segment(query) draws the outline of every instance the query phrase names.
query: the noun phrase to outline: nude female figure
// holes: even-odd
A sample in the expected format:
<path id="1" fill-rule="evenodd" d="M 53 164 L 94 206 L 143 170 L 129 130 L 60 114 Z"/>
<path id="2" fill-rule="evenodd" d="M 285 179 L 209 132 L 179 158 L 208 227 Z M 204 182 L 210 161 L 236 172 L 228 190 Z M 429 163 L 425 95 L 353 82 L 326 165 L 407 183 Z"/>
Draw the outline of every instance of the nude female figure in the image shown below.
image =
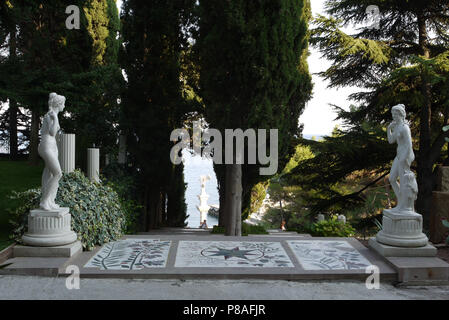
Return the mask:
<path id="1" fill-rule="evenodd" d="M 38 147 L 39 155 L 44 159 L 45 163 L 42 179 L 42 195 L 40 203 L 40 208 L 47 211 L 57 210 L 59 207 L 55 202 L 56 195 L 59 185 L 59 181 L 62 176 L 62 173 L 58 158 L 58 150 L 56 142 L 56 135 L 60 128 L 58 118 L 58 113 L 63 111 L 65 106 L 65 97 L 54 93 L 50 93 L 49 98 L 49 110 L 44 117 L 41 132 L 41 141 Z"/>
<path id="2" fill-rule="evenodd" d="M 389 178 L 390 183 L 399 202 L 402 200 L 400 189 L 400 185 L 397 180 L 399 177 L 400 183 L 405 182 L 404 175 L 410 173 L 410 167 L 415 157 L 413 151 L 412 145 L 411 132 L 409 126 L 405 121 L 406 113 L 404 104 L 400 104 L 392 107 L 392 112 L 393 122 L 387 127 L 387 136 L 389 144 L 397 143 L 397 153 L 392 165 Z M 400 209 L 403 205 L 398 203 L 396 208 Z"/>

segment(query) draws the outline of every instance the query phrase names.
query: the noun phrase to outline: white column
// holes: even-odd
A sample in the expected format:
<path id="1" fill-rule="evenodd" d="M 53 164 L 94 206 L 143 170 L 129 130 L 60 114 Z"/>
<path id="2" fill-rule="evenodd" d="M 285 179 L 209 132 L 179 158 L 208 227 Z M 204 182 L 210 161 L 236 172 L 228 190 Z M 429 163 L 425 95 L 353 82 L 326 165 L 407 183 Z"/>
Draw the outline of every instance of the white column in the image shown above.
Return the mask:
<path id="1" fill-rule="evenodd" d="M 88 163 L 87 168 L 87 175 L 89 179 L 93 182 L 99 182 L 99 160 L 100 156 L 99 149 L 97 148 L 88 148 L 87 151 L 88 152 L 87 159 Z"/>
<path id="2" fill-rule="evenodd" d="M 67 173 L 73 172 L 75 169 L 75 134 L 64 134 L 59 135 L 58 144 L 58 156 L 61 167 L 62 172 Z"/>

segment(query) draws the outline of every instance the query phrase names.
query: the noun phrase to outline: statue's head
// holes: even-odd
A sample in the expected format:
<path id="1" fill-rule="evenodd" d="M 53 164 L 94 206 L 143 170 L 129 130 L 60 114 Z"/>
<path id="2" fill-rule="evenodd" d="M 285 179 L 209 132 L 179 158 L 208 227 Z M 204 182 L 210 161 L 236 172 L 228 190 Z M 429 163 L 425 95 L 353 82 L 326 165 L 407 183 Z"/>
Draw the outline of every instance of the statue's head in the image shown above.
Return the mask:
<path id="1" fill-rule="evenodd" d="M 65 107 L 65 103 L 66 99 L 64 96 L 56 94 L 57 93 L 50 93 L 49 98 L 49 103 L 48 101 L 49 107 L 49 109 L 54 111 L 57 112 L 61 112 L 63 111 Z"/>
<path id="2" fill-rule="evenodd" d="M 393 106 L 391 111 L 392 113 L 393 118 L 395 121 L 399 120 L 403 120 L 404 122 L 406 115 L 405 107 L 403 104 L 400 104 Z"/>

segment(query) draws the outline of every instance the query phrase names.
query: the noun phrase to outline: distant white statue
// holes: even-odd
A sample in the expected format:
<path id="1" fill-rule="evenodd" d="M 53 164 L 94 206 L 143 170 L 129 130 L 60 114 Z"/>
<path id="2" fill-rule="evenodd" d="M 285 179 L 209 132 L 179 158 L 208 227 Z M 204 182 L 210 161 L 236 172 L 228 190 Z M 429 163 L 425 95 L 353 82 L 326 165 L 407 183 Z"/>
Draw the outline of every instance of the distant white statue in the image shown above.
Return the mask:
<path id="1" fill-rule="evenodd" d="M 399 211 L 409 211 L 413 212 L 414 205 L 410 203 L 415 200 L 418 189 L 415 176 L 410 169 L 411 164 L 415 158 L 413 151 L 412 144 L 411 132 L 409 127 L 405 120 L 406 116 L 405 107 L 402 103 L 392 108 L 392 112 L 393 122 L 387 127 L 387 136 L 390 144 L 397 143 L 397 153 L 391 168 L 389 180 L 397 199 L 397 206 L 392 210 Z M 400 184 L 398 181 L 399 177 Z"/>
<path id="2" fill-rule="evenodd" d="M 64 111 L 66 98 L 55 93 L 50 93 L 49 98 L 49 110 L 44 117 L 41 132 L 41 140 L 38 149 L 39 154 L 45 162 L 45 166 L 42 177 L 42 195 L 40 203 L 40 208 L 47 211 L 52 211 L 57 210 L 61 207 L 55 203 L 56 196 L 59 185 L 59 181 L 62 176 L 62 172 L 58 158 L 58 150 L 56 140 L 56 136 L 60 128 L 58 118 L 58 113 Z"/>
<path id="3" fill-rule="evenodd" d="M 210 175 L 201 175 L 200 178 L 201 188 L 204 189 L 205 189 L 205 186 L 206 182 L 210 180 L 211 179 Z"/>
<path id="4" fill-rule="evenodd" d="M 201 194 L 197 196 L 200 201 L 200 205 L 196 207 L 199 210 L 200 214 L 200 228 L 203 228 L 204 224 L 207 228 L 206 219 L 206 215 L 209 210 L 210 206 L 206 203 L 209 197 L 205 190 L 205 183 L 211 179 L 210 175 L 201 175 L 200 177 L 201 189 Z"/>

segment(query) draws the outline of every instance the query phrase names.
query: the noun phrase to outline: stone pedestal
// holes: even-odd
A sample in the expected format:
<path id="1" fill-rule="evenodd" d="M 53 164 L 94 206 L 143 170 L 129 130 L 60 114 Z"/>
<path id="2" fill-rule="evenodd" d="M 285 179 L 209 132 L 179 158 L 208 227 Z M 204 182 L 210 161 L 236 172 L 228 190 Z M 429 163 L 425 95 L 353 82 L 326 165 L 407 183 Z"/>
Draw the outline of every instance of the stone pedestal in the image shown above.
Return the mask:
<path id="1" fill-rule="evenodd" d="M 428 245 L 428 239 L 425 234 L 422 233 L 422 217 L 420 214 L 413 212 L 398 212 L 393 209 L 385 209 L 383 212 L 383 228 L 376 236 L 376 240 L 380 243 L 391 246 L 404 247 L 422 247 Z"/>
<path id="2" fill-rule="evenodd" d="M 66 245 L 46 247 L 39 247 L 16 245 L 13 249 L 13 253 L 14 257 L 71 257 L 77 254 L 82 252 L 82 245 L 80 241 L 76 241 Z"/>
<path id="3" fill-rule="evenodd" d="M 31 210 L 31 211 L 28 217 L 28 231 L 22 238 L 25 244 L 30 246 L 45 247 L 61 246 L 73 243 L 77 240 L 77 236 L 75 232 L 71 231 L 71 216 L 69 212 L 69 208 L 59 208 L 59 210 L 51 211 L 47 211 L 39 209 Z"/>
<path id="4" fill-rule="evenodd" d="M 61 167 L 62 172 L 67 173 L 73 172 L 75 169 L 75 134 L 60 134 L 58 141 L 58 156 Z"/>
<path id="5" fill-rule="evenodd" d="M 380 243 L 374 238 L 369 238 L 369 246 L 376 251 L 381 255 L 385 257 L 435 257 L 437 254 L 437 249 L 431 245 L 427 244 L 426 246 L 418 247 L 400 247 L 387 245 Z"/>
<path id="6" fill-rule="evenodd" d="M 88 160 L 87 167 L 87 175 L 90 181 L 94 182 L 98 182 L 100 181 L 99 176 L 99 165 L 100 153 L 98 148 L 88 148 L 87 153 L 87 162 Z"/>

